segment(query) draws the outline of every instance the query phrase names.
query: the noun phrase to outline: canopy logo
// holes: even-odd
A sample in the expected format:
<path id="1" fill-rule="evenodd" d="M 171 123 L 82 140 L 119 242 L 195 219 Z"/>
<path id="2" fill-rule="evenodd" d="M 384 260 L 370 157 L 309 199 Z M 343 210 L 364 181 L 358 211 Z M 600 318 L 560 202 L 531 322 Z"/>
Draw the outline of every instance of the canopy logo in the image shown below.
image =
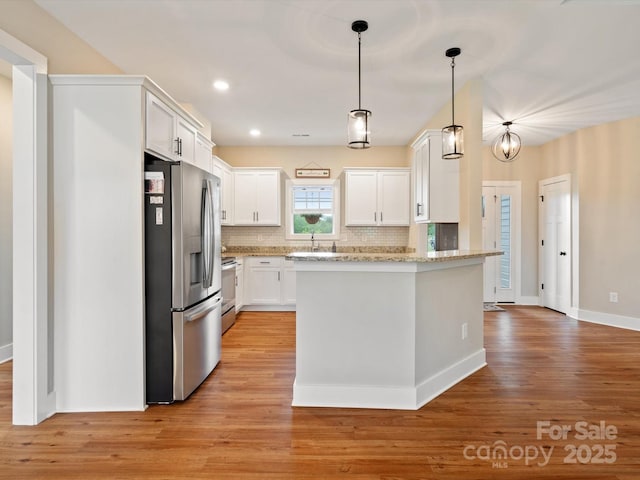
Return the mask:
<path id="1" fill-rule="evenodd" d="M 538 421 L 536 427 L 536 440 L 550 442 L 552 445 L 509 445 L 503 440 L 497 440 L 492 444 L 466 445 L 463 450 L 463 457 L 468 460 L 480 460 L 491 462 L 492 468 L 508 468 L 510 462 L 523 462 L 526 466 L 535 465 L 542 467 L 548 465 L 552 457 L 557 442 L 566 442 L 563 447 L 565 454 L 562 463 L 571 464 L 613 464 L 617 459 L 615 443 L 604 443 L 612 442 L 617 439 L 618 433 L 617 427 L 604 421 L 594 424 L 584 421 L 579 421 L 572 424 L 553 424 L 549 421 Z"/>

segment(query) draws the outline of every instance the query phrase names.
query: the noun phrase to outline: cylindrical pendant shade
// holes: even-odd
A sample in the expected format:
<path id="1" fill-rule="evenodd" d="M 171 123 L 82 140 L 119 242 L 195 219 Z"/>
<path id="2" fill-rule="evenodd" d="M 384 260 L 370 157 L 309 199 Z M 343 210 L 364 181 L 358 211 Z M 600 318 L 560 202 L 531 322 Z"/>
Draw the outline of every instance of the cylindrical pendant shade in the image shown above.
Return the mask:
<path id="1" fill-rule="evenodd" d="M 448 160 L 458 159 L 462 157 L 464 153 L 464 148 L 463 127 L 459 125 L 450 125 L 442 128 L 442 158 Z"/>
<path id="2" fill-rule="evenodd" d="M 371 112 L 363 109 L 357 109 L 349 112 L 348 117 L 348 147 L 356 149 L 363 149 L 371 147 L 370 138 L 370 122 Z"/>

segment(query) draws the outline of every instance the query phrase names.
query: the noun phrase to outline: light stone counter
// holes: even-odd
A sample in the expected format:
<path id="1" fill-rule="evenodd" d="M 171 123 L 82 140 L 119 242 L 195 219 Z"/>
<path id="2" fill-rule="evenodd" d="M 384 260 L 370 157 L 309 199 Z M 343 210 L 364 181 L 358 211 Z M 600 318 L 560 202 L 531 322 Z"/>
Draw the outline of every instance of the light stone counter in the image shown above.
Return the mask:
<path id="1" fill-rule="evenodd" d="M 451 250 L 447 251 L 431 252 L 423 255 L 419 255 L 415 253 L 361 253 L 357 252 L 349 253 L 315 252 L 292 252 L 285 257 L 289 260 L 305 261 L 342 262 L 400 262 L 417 263 L 444 262 L 475 258 L 483 258 L 487 256 L 501 255 L 502 251 L 492 250 L 481 250 L 477 251 L 457 250 Z"/>
<path id="2" fill-rule="evenodd" d="M 296 278 L 296 376 L 293 388 L 293 406 L 417 409 L 487 364 L 483 344 L 483 264 L 485 256 L 500 255 L 499 251 L 448 251 L 419 256 L 414 254 L 363 253 L 295 252 L 286 257 L 294 262 Z"/>

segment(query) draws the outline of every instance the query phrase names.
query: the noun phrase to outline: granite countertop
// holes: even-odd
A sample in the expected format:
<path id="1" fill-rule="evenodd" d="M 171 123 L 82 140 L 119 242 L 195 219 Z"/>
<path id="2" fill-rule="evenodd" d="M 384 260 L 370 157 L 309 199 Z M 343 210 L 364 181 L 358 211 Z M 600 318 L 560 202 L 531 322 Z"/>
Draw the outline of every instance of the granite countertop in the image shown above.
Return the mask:
<path id="1" fill-rule="evenodd" d="M 288 256 L 294 253 L 325 254 L 332 253 L 330 249 L 323 247 L 318 251 L 312 252 L 302 246 L 296 247 L 288 247 L 284 246 L 274 247 L 242 246 L 244 247 L 230 246 L 221 255 L 227 257 L 233 256 L 238 257 L 265 256 L 263 257 L 274 256 Z M 407 247 L 365 246 L 356 246 L 354 247 L 338 247 L 338 253 L 333 255 L 348 254 L 383 254 L 387 255 L 392 254 L 402 254 L 406 255 L 412 253 L 413 249 L 407 249 Z"/>
<path id="2" fill-rule="evenodd" d="M 419 255 L 415 253 L 343 253 L 321 252 L 293 252 L 286 256 L 287 260 L 304 261 L 321 261 L 344 262 L 413 262 L 417 263 L 438 262 L 442 262 L 465 259 L 498 255 L 502 255 L 504 252 L 497 250 L 451 250 L 447 251 L 430 252 L 424 255 Z"/>

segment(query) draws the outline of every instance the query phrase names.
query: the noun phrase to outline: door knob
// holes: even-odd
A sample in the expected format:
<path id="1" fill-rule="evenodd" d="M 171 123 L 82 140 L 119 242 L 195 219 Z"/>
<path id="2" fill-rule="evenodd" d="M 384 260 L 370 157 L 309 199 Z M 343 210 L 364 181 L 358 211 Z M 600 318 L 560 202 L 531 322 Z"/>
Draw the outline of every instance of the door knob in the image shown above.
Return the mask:
<path id="1" fill-rule="evenodd" d="M 561 256 L 566 256 L 567 254 L 566 252 L 562 251 L 558 254 Z"/>

